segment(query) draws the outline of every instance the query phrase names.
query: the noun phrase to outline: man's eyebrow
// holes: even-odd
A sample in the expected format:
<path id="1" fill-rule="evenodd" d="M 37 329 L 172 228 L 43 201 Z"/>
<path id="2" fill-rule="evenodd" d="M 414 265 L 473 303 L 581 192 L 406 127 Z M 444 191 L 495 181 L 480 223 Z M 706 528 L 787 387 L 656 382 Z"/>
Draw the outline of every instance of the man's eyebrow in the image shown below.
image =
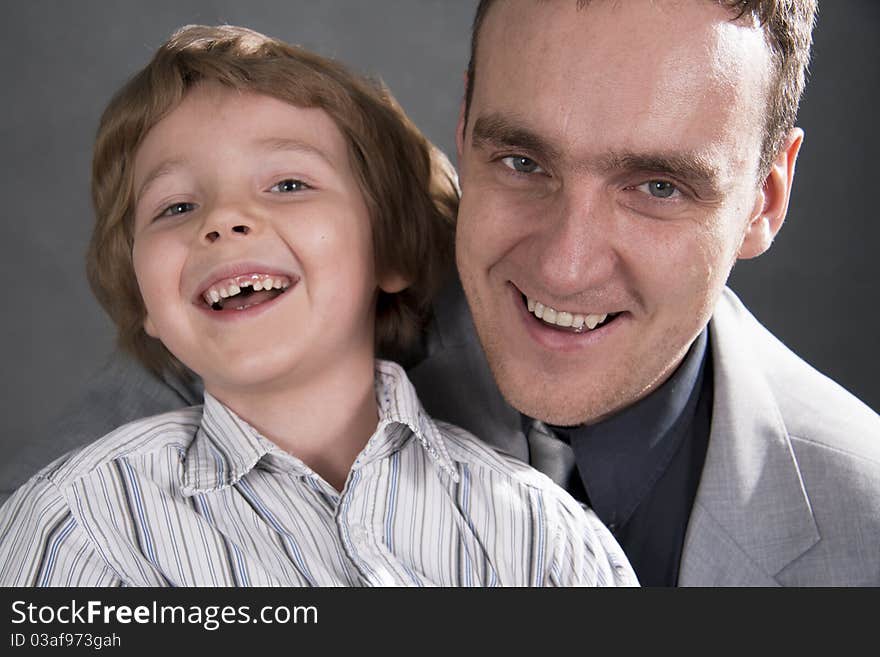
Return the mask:
<path id="1" fill-rule="evenodd" d="M 560 158 L 560 152 L 536 133 L 518 124 L 513 120 L 494 113 L 478 117 L 474 123 L 472 134 L 472 143 L 475 148 L 490 146 L 524 150 L 548 161 Z"/>
<path id="2" fill-rule="evenodd" d="M 720 192 L 720 173 L 716 166 L 698 154 L 686 153 L 643 153 L 624 151 L 602 154 L 581 163 L 583 168 L 607 174 L 616 171 L 642 171 L 668 175 L 692 184 L 709 196 Z M 477 117 L 474 123 L 472 141 L 475 148 L 488 146 L 523 150 L 547 161 L 558 161 L 563 157 L 560 151 L 542 137 L 526 127 L 517 124 L 516 120 L 495 113 Z"/>
<path id="3" fill-rule="evenodd" d="M 720 171 L 704 157 L 697 154 L 685 153 L 676 154 L 619 152 L 606 154 L 598 157 L 592 165 L 596 169 L 604 173 L 616 171 L 641 171 L 659 174 L 666 174 L 702 188 L 710 194 L 720 191 Z"/>

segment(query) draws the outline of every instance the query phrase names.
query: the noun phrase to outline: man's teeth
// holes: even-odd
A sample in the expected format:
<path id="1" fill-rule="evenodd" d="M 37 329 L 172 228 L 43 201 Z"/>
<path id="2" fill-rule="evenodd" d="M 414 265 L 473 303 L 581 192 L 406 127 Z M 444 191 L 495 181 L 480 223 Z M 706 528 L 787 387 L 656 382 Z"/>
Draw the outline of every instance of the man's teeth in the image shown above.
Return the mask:
<path id="1" fill-rule="evenodd" d="M 543 304 L 527 296 L 527 306 L 529 311 L 544 322 L 553 325 L 566 328 L 571 328 L 577 331 L 590 330 L 594 329 L 608 318 L 608 314 L 575 314 L 564 311 L 558 311 Z"/>
<path id="2" fill-rule="evenodd" d="M 291 286 L 291 281 L 287 276 L 260 274 L 249 274 L 220 281 L 214 284 L 203 293 L 203 298 L 209 306 L 220 302 L 220 300 L 236 296 L 245 288 L 250 288 L 254 291 L 278 289 L 283 291 Z"/>

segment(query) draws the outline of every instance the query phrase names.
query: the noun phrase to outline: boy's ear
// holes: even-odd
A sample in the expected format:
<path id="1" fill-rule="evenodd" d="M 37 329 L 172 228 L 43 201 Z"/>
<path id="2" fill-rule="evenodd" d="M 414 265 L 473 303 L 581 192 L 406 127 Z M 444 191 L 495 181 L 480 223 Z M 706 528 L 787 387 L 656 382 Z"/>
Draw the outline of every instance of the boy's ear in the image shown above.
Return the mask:
<path id="1" fill-rule="evenodd" d="M 148 336 L 155 338 L 158 338 L 158 333 L 155 326 L 150 319 L 149 315 L 146 315 L 144 319 L 144 329 Z"/>
<path id="2" fill-rule="evenodd" d="M 781 228 L 786 216 L 789 203 L 796 161 L 804 136 L 803 129 L 792 127 L 782 148 L 776 157 L 758 195 L 752 217 L 747 226 L 738 254 L 738 258 L 747 259 L 756 257 L 764 253 L 771 245 L 774 238 Z"/>
<path id="3" fill-rule="evenodd" d="M 395 272 L 390 272 L 379 277 L 378 286 L 383 292 L 390 294 L 398 293 L 407 288 L 411 282 L 401 275 Z"/>

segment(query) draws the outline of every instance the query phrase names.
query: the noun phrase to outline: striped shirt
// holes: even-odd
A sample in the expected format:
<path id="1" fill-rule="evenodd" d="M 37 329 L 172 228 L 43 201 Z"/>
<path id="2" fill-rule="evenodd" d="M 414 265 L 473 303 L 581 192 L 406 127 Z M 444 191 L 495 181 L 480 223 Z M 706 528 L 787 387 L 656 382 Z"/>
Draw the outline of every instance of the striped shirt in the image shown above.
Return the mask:
<path id="1" fill-rule="evenodd" d="M 425 414 L 403 370 L 393 362 L 377 361 L 376 384 L 379 418 L 377 429 L 353 464 L 341 494 L 297 458 L 280 449 L 207 393 L 204 404 L 132 422 L 86 447 L 62 457 L 26 482 L 0 510 L 0 585 L 13 586 L 452 586 L 635 585 L 637 580 L 622 551 L 600 520 L 539 472 L 486 446 L 462 429 L 432 420 Z"/>

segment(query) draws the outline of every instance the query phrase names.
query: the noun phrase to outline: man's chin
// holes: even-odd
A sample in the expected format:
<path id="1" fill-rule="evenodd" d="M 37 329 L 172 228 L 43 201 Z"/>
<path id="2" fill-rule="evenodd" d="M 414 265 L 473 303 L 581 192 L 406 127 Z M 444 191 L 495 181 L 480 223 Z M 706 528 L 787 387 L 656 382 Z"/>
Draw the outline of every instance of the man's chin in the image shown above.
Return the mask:
<path id="1" fill-rule="evenodd" d="M 516 399 L 509 397 L 505 394 L 508 403 L 522 413 L 530 417 L 552 425 L 566 427 L 593 424 L 613 414 L 613 410 L 609 409 L 604 411 L 594 407 L 585 408 L 585 405 L 574 402 L 560 405 L 556 399 L 552 405 L 547 405 L 546 400 L 539 400 L 523 397 Z"/>
<path id="2" fill-rule="evenodd" d="M 613 414 L 626 404 L 620 401 L 619 395 L 608 396 L 608 390 L 595 390 L 581 387 L 572 382 L 567 390 L 560 383 L 542 380 L 541 376 L 533 376 L 501 364 L 496 365 L 490 357 L 490 368 L 501 393 L 509 405 L 526 415 L 552 425 L 563 426 L 571 426 L 595 423 Z"/>

